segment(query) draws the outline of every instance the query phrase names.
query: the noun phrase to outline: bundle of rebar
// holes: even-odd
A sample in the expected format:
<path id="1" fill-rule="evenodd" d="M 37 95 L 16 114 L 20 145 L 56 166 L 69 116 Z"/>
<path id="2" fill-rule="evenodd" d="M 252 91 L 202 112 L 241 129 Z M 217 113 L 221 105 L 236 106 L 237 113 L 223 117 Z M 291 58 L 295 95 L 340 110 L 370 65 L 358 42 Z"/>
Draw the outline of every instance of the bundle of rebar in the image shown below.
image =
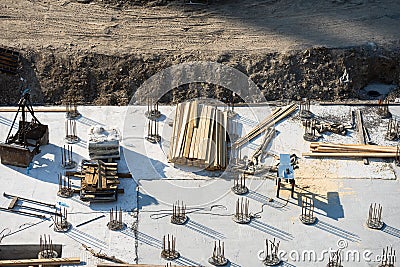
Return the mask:
<path id="1" fill-rule="evenodd" d="M 278 256 L 280 241 L 276 241 L 274 237 L 273 241 L 266 239 L 265 243 L 264 254 L 264 262 L 263 260 L 264 265 L 269 266 L 274 266 L 278 265 L 281 261 L 279 257 Z"/>
<path id="2" fill-rule="evenodd" d="M 161 257 L 168 260 L 173 260 L 179 258 L 180 256 L 179 252 L 176 251 L 176 236 L 175 238 L 172 234 L 171 237 L 171 239 L 169 234 L 168 233 L 167 238 L 167 240 L 165 236 L 163 236 L 163 241 L 162 248 Z"/>
<path id="3" fill-rule="evenodd" d="M 186 205 L 183 204 L 183 200 L 181 204 L 180 204 L 178 200 L 176 204 L 173 204 L 173 209 L 171 219 L 171 223 L 180 225 L 185 223 L 186 222 L 188 218 L 186 214 Z"/>
<path id="4" fill-rule="evenodd" d="M 305 224 L 312 224 L 316 222 L 316 218 L 314 215 L 314 203 L 312 199 L 310 198 L 302 198 L 301 201 L 302 209 L 300 217 L 300 221 Z"/>
<path id="5" fill-rule="evenodd" d="M 76 143 L 80 140 L 79 139 L 77 135 L 76 125 L 76 121 L 72 119 L 67 119 L 65 122 L 65 130 L 66 134 L 65 137 L 65 141 L 70 144 Z"/>
<path id="6" fill-rule="evenodd" d="M 43 238 L 40 235 L 40 250 L 38 254 L 38 258 L 41 259 L 45 259 L 56 258 L 58 255 L 56 251 L 55 251 L 53 247 L 53 243 L 49 234 L 48 236 L 44 235 Z"/>
<path id="7" fill-rule="evenodd" d="M 208 262 L 213 265 L 216 266 L 223 266 L 227 265 L 228 261 L 225 257 L 224 254 L 224 243 L 223 241 L 221 246 L 221 242 L 219 239 L 218 244 L 218 246 L 216 241 L 214 241 L 214 246 L 213 253 L 212 257 L 209 258 Z"/>
<path id="8" fill-rule="evenodd" d="M 331 143 L 312 142 L 310 145 L 310 152 L 301 154 L 307 157 L 346 157 L 377 158 L 395 158 L 398 152 L 396 146 L 380 146 L 376 145 L 354 144 L 335 144 Z"/>
<path id="9" fill-rule="evenodd" d="M 371 204 L 369 210 L 367 222 L 367 226 L 370 228 L 375 229 L 380 229 L 382 228 L 384 224 L 382 220 L 382 206 L 379 204 L 373 203 L 375 204 Z"/>
<path id="10" fill-rule="evenodd" d="M 278 108 L 276 109 L 268 116 L 261 122 L 254 127 L 251 131 L 244 136 L 240 138 L 235 142 L 233 143 L 233 147 L 235 148 L 239 148 L 264 132 L 269 128 L 273 127 L 276 123 L 285 118 L 297 110 L 297 104 L 292 104 L 283 108 Z"/>
<path id="11" fill-rule="evenodd" d="M 328 262 L 327 267 L 342 267 L 341 261 L 342 263 L 341 254 L 341 250 L 337 250 L 339 251 L 332 252 L 329 257 L 329 261 Z"/>
<path id="12" fill-rule="evenodd" d="M 122 220 L 122 210 L 120 207 L 119 212 L 116 206 L 115 210 L 115 212 L 113 208 L 110 211 L 110 220 L 107 225 L 109 229 L 114 231 L 123 229 L 124 228 L 124 224 Z"/>
<path id="13" fill-rule="evenodd" d="M 59 182 L 59 189 L 57 195 L 61 197 L 67 198 L 72 196 L 74 192 L 74 191 L 71 186 L 70 176 L 68 175 L 67 177 L 63 177 L 62 174 L 59 174 L 58 178 Z"/>
<path id="14" fill-rule="evenodd" d="M 62 211 L 60 207 L 60 209 L 59 213 L 57 212 L 54 217 L 54 231 L 59 232 L 66 232 L 71 228 L 71 224 L 67 221 L 68 215 L 67 209 L 65 207 Z"/>
<path id="15" fill-rule="evenodd" d="M 235 194 L 240 195 L 246 194 L 248 192 L 248 188 L 246 186 L 246 177 L 244 172 L 243 174 L 241 174 L 237 177 L 234 180 L 234 185 L 231 189 Z"/>
<path id="16" fill-rule="evenodd" d="M 385 248 L 387 249 L 383 248 L 383 252 L 381 256 L 381 261 L 378 267 L 393 267 L 395 266 L 396 258 L 396 254 L 395 250 L 391 247 L 387 247 Z"/>
<path id="17" fill-rule="evenodd" d="M 239 197 L 236 203 L 236 208 L 235 213 L 233 216 L 233 220 L 238 223 L 242 224 L 246 224 L 250 222 L 251 220 L 251 218 L 249 214 L 249 201 L 248 199 L 244 200 L 243 196 L 240 200 Z"/>

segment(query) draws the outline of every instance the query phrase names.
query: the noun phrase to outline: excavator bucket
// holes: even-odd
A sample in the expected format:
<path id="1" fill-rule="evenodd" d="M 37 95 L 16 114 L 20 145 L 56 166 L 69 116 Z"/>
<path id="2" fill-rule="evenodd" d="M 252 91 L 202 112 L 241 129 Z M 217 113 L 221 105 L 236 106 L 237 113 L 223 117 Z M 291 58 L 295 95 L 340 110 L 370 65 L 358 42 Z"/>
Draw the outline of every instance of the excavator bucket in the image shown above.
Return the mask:
<path id="1" fill-rule="evenodd" d="M 36 153 L 35 149 L 32 151 L 28 148 L 21 146 L 20 146 L 13 144 L 0 144 L 0 151 L 1 163 L 6 165 L 10 165 L 22 167 L 28 167 L 33 158 Z"/>

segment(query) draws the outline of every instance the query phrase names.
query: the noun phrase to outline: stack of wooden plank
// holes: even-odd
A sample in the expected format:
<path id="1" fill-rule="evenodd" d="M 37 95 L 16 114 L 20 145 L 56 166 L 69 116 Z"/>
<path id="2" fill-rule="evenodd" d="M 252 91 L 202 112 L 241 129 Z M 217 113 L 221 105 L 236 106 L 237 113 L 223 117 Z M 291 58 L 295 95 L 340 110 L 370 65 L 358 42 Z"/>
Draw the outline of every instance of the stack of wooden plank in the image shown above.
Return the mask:
<path id="1" fill-rule="evenodd" d="M 196 166 L 205 168 L 208 170 L 218 170 L 225 169 L 227 165 L 227 124 L 228 120 L 227 113 L 217 109 L 217 107 L 201 104 L 197 101 L 192 101 L 177 104 L 173 128 L 173 133 L 171 137 L 171 144 L 168 156 L 169 161 L 176 164 L 183 164 Z"/>
<path id="2" fill-rule="evenodd" d="M 258 136 L 269 128 L 273 127 L 276 123 L 288 116 L 292 113 L 297 110 L 297 104 L 292 104 L 283 108 L 280 107 L 273 110 L 273 112 L 262 121 L 258 124 L 248 133 L 233 143 L 233 147 L 238 148 L 249 142 L 253 139 Z"/>
<path id="3" fill-rule="evenodd" d="M 82 174 L 75 174 L 74 176 L 81 178 L 81 186 L 80 195 L 81 199 L 85 201 L 87 200 L 93 202 L 115 201 L 117 197 L 119 181 L 119 177 L 117 171 L 117 163 L 106 163 L 100 160 L 96 161 L 88 161 L 84 160 L 82 163 Z"/>
<path id="4" fill-rule="evenodd" d="M 313 157 L 344 157 L 379 158 L 392 158 L 396 157 L 397 153 L 397 147 L 391 146 L 366 145 L 364 144 L 335 144 L 331 143 L 312 142 L 310 145 L 310 153 L 303 153 L 302 156 Z"/>

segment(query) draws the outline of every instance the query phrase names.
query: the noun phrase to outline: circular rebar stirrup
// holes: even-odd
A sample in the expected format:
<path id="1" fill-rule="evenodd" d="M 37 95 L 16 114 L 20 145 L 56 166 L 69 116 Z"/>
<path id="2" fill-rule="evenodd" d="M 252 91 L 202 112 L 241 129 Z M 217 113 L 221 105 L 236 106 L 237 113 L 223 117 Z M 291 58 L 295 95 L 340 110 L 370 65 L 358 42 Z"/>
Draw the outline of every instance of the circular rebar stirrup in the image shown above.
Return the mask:
<path id="1" fill-rule="evenodd" d="M 208 260 L 209 263 L 215 266 L 223 266 L 227 265 L 229 261 L 227 260 L 229 259 L 224 258 L 219 260 L 219 261 L 214 260 L 211 256 Z"/>
<path id="2" fill-rule="evenodd" d="M 308 225 L 314 224 L 315 223 L 317 218 L 313 216 L 301 215 L 300 214 L 299 218 L 302 223 Z"/>

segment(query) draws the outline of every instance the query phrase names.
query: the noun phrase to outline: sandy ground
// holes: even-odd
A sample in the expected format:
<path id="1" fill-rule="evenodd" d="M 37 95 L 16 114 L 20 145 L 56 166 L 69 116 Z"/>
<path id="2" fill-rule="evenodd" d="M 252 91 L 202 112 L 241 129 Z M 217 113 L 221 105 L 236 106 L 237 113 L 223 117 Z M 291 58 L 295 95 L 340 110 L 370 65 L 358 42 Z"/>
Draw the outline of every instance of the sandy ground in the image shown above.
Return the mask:
<path id="1" fill-rule="evenodd" d="M 91 50 L 95 52 L 110 54 L 139 52 L 146 53 L 179 51 L 189 53 L 220 53 L 238 51 L 249 53 L 292 50 L 314 46 L 341 47 L 363 44 L 367 42 L 396 45 L 399 41 L 400 2 L 389 0 L 300 0 L 296 1 L 284 0 L 249 0 L 214 2 L 207 6 L 176 4 L 158 7 L 135 7 L 120 9 L 102 6 L 95 3 L 82 4 L 69 0 L 3 0 L 0 4 L 0 39 L 2 45 L 23 48 L 36 48 L 49 47 L 80 50 Z"/>

